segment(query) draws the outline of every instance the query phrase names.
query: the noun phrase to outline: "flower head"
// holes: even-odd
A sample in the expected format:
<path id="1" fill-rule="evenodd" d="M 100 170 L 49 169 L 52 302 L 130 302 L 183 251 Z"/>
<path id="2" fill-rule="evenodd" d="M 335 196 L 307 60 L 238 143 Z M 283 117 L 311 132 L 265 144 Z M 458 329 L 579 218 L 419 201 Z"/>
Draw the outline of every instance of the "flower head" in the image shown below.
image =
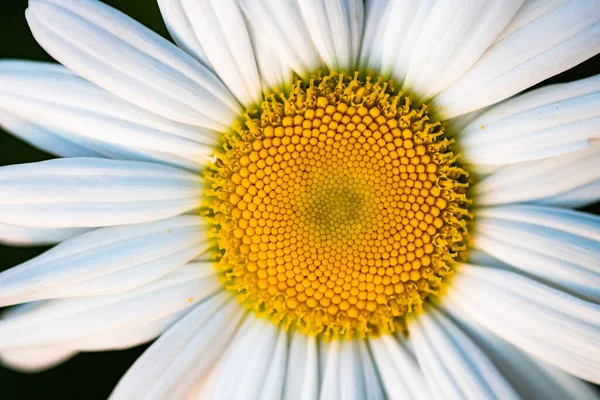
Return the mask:
<path id="1" fill-rule="evenodd" d="M 30 0 L 26 18 L 36 39 L 61 65 L 8 60 L 0 63 L 0 123 L 26 141 L 65 158 L 0 168 L 0 240 L 21 244 L 56 243 L 54 249 L 0 274 L 0 306 L 20 304 L 0 318 L 0 360 L 18 369 L 38 370 L 53 366 L 80 351 L 124 348 L 158 338 L 122 379 L 111 398 L 323 398 L 588 398 L 596 395 L 582 380 L 600 383 L 600 218 L 568 209 L 598 201 L 600 177 L 599 77 L 518 93 L 600 52 L 600 4 L 591 0 L 544 2 L 510 0 L 487 2 L 456 1 L 266 0 L 158 0 L 164 19 L 178 48 L 112 8 L 94 0 Z"/>

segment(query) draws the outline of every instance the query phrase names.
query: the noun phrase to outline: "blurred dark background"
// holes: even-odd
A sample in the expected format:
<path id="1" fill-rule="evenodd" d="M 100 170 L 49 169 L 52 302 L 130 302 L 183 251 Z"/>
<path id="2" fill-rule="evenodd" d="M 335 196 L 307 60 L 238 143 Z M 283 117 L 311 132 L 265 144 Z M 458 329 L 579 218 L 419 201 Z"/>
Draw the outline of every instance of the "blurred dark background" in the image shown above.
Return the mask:
<path id="1" fill-rule="evenodd" d="M 80 354 L 64 364 L 45 372 L 36 374 L 25 374 L 6 369 L 0 366 L 0 399 L 6 400 L 53 399 L 68 399 L 105 400 L 122 375 L 147 346 L 140 346 L 126 351 L 91 353 Z M 52 60 L 34 40 L 25 21 L 24 12 L 27 6 L 27 0 L 0 0 L 0 58 L 13 58 L 50 61 Z M 108 4 L 119 9 L 161 35 L 169 37 L 155 0 L 102 0 Z M 53 157 L 28 145 L 0 130 L 0 166 L 5 165 L 39 161 L 48 159 Z M 47 247 L 23 248 L 0 246 L 0 271 L 16 265 L 45 251 Z M 579 79 L 600 73 L 600 56 L 596 56 L 573 69 L 539 84 L 542 85 Z M 600 215 L 600 203 L 584 209 Z"/>

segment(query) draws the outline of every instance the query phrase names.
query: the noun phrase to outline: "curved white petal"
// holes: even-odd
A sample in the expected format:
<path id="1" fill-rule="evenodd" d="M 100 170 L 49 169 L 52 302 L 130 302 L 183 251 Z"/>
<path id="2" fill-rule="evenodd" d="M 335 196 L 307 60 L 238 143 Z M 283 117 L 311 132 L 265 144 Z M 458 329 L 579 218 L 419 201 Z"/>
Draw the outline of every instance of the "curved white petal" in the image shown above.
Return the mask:
<path id="1" fill-rule="evenodd" d="M 0 350 L 25 347 L 56 346 L 66 348 L 73 346 L 78 349 L 112 347 L 115 343 L 99 345 L 100 340 L 107 340 L 100 335 L 108 335 L 112 332 L 118 332 L 143 326 L 176 314 L 220 290 L 221 285 L 217 277 L 213 275 L 201 278 L 202 269 L 191 265 L 165 276 L 158 280 L 124 293 L 101 296 L 91 296 L 82 298 L 50 300 L 37 303 L 21 312 L 14 314 L 8 314 L 6 318 L 0 319 Z M 88 338 L 93 345 L 85 343 Z"/>
<path id="2" fill-rule="evenodd" d="M 101 154 L 75 141 L 64 138 L 49 129 L 22 118 L 12 112 L 0 108 L 0 128 L 11 133 L 18 138 L 35 147 L 43 151 L 62 157 L 102 157 Z"/>
<path id="3" fill-rule="evenodd" d="M 472 67 L 512 18 L 524 0 L 507 0 L 488 2 L 473 0 L 443 0 L 435 3 L 424 20 L 417 38 L 410 38 L 415 42 L 411 52 L 397 54 L 399 58 L 410 58 L 405 77 L 395 77 L 399 79 L 404 78 L 403 89 L 412 92 L 420 99 L 427 100 L 456 82 L 460 78 Z M 397 24 L 395 20 L 390 19 L 389 24 Z"/>
<path id="4" fill-rule="evenodd" d="M 110 399 L 158 399 L 162 398 L 177 399 L 184 398 L 199 380 L 208 372 L 226 349 L 244 315 L 244 308 L 227 294 L 222 291 L 198 305 L 160 337 L 134 364 L 123 377 L 111 395 Z"/>
<path id="5" fill-rule="evenodd" d="M 0 223 L 0 243 L 5 243 L 14 246 L 33 246 L 55 244 L 86 232 L 91 229 L 87 228 L 30 228 L 8 225 Z"/>
<path id="6" fill-rule="evenodd" d="M 589 78 L 569 83 L 547 86 L 510 99 L 487 110 L 462 130 L 459 137 L 462 154 L 466 162 L 477 165 L 484 164 L 500 165 L 534 160 L 546 157 L 559 155 L 572 151 L 573 145 L 581 144 L 586 147 L 589 140 L 600 137 L 597 127 L 600 123 L 600 74 Z"/>
<path id="7" fill-rule="evenodd" d="M 408 399 L 418 400 L 432 397 L 432 393 L 415 358 L 409 351 L 403 338 L 397 338 L 389 335 L 385 335 L 378 338 L 369 340 L 369 343 L 378 372 L 380 376 L 388 398 L 393 400 Z"/>
<path id="8" fill-rule="evenodd" d="M 426 21 L 435 3 L 433 0 L 409 0 L 403 1 L 390 2 L 385 12 L 386 16 L 381 19 L 381 23 L 384 28 L 380 36 L 383 40 L 380 60 L 373 60 L 373 56 L 370 61 L 376 65 L 381 64 L 381 72 L 383 76 L 391 76 L 399 82 L 403 82 L 406 76 L 414 49 L 418 42 Z M 376 38 L 375 43 L 381 40 Z M 364 47 L 369 46 L 365 42 Z M 431 25 L 429 25 L 429 30 L 431 30 Z"/>
<path id="9" fill-rule="evenodd" d="M 127 100 L 158 115 L 180 122 L 220 130 L 232 123 L 240 107 L 225 87 L 211 71 L 169 42 L 122 13 L 98 1 L 86 0 L 31 0 L 26 14 L 29 25 L 37 41 L 57 60 L 83 77 Z"/>
<path id="10" fill-rule="evenodd" d="M 267 40 L 273 50 L 280 58 L 283 64 L 294 70 L 297 74 L 303 77 L 319 68 L 322 62 L 312 43 L 311 37 L 302 17 L 297 1 L 263 0 L 240 0 L 240 5 L 245 15 L 246 19 L 258 36 L 259 40 Z"/>
<path id="11" fill-rule="evenodd" d="M 425 377 L 436 398 L 441 399 L 451 398 L 460 399 L 480 398 L 485 399 L 518 399 L 517 395 L 509 384 L 486 355 L 470 338 L 445 316 L 431 307 L 422 315 L 415 318 L 409 326 L 416 355 Z"/>
<path id="12" fill-rule="evenodd" d="M 283 61 L 278 54 L 273 48 L 266 33 L 256 28 L 255 24 L 249 23 L 247 25 L 251 39 L 258 68 L 261 81 L 262 90 L 264 94 L 269 94 L 275 88 L 282 89 L 286 91 L 288 90 L 292 80 L 293 72 Z"/>
<path id="13" fill-rule="evenodd" d="M 590 148 L 574 151 L 566 149 L 569 153 L 545 159 L 513 164 L 496 170 L 473 187 L 477 200 L 477 205 L 495 205 L 522 202 L 543 202 L 547 199 L 558 198 L 560 204 L 560 198 L 565 195 L 568 200 L 570 192 L 586 188 L 591 189 L 591 193 L 583 192 L 584 199 L 593 198 L 594 190 L 593 183 L 600 180 L 600 140 L 592 140 Z M 588 142 L 581 142 L 583 148 L 588 146 Z"/>
<path id="14" fill-rule="evenodd" d="M 271 364 L 271 358 L 274 353 L 279 328 L 269 320 L 250 316 L 240 328 L 231 343 L 227 355 L 219 372 L 220 376 L 213 391 L 220 399 L 256 399 L 261 398 L 261 394 L 268 370 Z M 235 384 L 232 384 L 232 377 L 236 377 Z"/>
<path id="15" fill-rule="evenodd" d="M 362 36 L 364 12 L 363 2 L 359 0 L 319 0 L 317 1 L 298 1 L 300 10 L 313 42 L 324 62 L 330 70 L 337 71 L 353 72 L 356 67 Z"/>
<path id="16" fill-rule="evenodd" d="M 446 295 L 463 313 L 467 314 L 492 332 L 521 349 L 575 376 L 596 383 L 600 382 L 600 305 L 585 301 L 513 272 L 463 264 L 451 282 L 451 287 Z"/>
<path id="17" fill-rule="evenodd" d="M 474 238 L 474 247 L 486 252 L 521 271 L 583 298 L 600 303 L 600 217 L 574 211 L 534 206 L 506 206 L 479 209 Z"/>
<path id="18" fill-rule="evenodd" d="M 319 380 L 318 375 L 319 367 L 317 342 L 314 337 L 296 332 L 290 334 L 291 338 L 289 343 L 287 367 L 284 388 L 283 399 L 288 400 L 313 400 L 318 398 L 319 390 Z"/>
<path id="19" fill-rule="evenodd" d="M 202 181 L 199 176 L 168 166 L 153 163 L 110 160 L 95 158 L 70 158 L 50 160 L 36 163 L 0 167 L 0 221 L 6 224 L 27 227 L 56 228 L 105 226 L 153 221 L 184 213 L 198 207 L 202 194 Z"/>
<path id="20" fill-rule="evenodd" d="M 600 179 L 596 180 L 567 192 L 562 193 L 536 201 L 537 204 L 550 206 L 574 208 L 578 208 L 587 206 L 600 200 Z"/>
<path id="21" fill-rule="evenodd" d="M 182 49 L 194 57 L 206 67 L 212 70 L 205 52 L 193 29 L 192 22 L 186 13 L 183 7 L 182 0 L 157 0 L 165 24 L 174 42 Z"/>
<path id="22" fill-rule="evenodd" d="M 392 37 L 388 37 L 385 33 L 388 22 L 393 15 L 390 9 L 392 3 L 385 0 L 365 0 L 365 18 L 361 48 L 359 60 L 359 69 L 371 72 L 380 73 L 382 66 L 382 57 L 385 44 L 395 39 Z"/>
<path id="23" fill-rule="evenodd" d="M 218 144 L 220 133 L 211 130 L 182 124 L 158 116 L 137 107 L 99 88 L 62 67 L 47 63 L 16 61 L 2 61 L 0 65 L 0 107 L 26 120 L 48 128 L 66 140 L 75 141 L 78 145 L 110 157 L 118 156 L 113 148 L 103 149 L 97 142 L 115 145 L 122 150 L 139 153 L 143 156 L 150 151 L 149 158 L 154 153 L 162 158 L 170 153 L 172 157 L 183 157 L 200 162 L 209 159 L 212 149 Z"/>
<path id="24" fill-rule="evenodd" d="M 377 381 L 373 382 L 372 374 L 374 371 L 368 352 L 364 352 L 365 348 L 363 343 L 361 344 L 362 339 L 353 339 L 351 340 L 335 340 L 330 343 L 325 354 L 325 364 L 322 379 L 320 395 L 319 399 L 323 400 L 350 399 L 384 399 L 381 386 Z"/>
<path id="25" fill-rule="evenodd" d="M 139 345 L 155 339 L 188 310 L 184 310 L 145 324 L 131 328 L 119 329 L 92 335 L 79 339 L 48 346 L 28 347 L 17 347 L 0 350 L 0 362 L 12 368 L 29 372 L 38 372 L 52 367 L 61 363 L 81 351 L 96 351 L 119 350 Z"/>
<path id="26" fill-rule="evenodd" d="M 378 370 L 377 364 L 373 357 L 369 348 L 368 342 L 364 340 L 359 340 L 358 344 L 360 352 L 361 362 L 363 373 L 363 377 L 365 384 L 365 390 L 368 395 L 368 400 L 382 400 L 387 398 L 385 387 L 381 380 L 380 374 Z"/>
<path id="27" fill-rule="evenodd" d="M 278 400 L 282 397 L 287 364 L 288 333 L 283 329 L 278 329 L 278 332 L 274 349 L 270 361 L 270 365 L 267 371 L 262 387 L 260 398 L 266 400 Z"/>
<path id="28" fill-rule="evenodd" d="M 444 299 L 442 309 L 453 317 L 461 327 L 491 359 L 498 369 L 506 378 L 520 397 L 524 399 L 598 399 L 600 395 L 591 389 L 590 385 L 526 354 L 514 346 L 499 338 L 479 324 L 468 315 L 461 313 L 459 309 L 455 308 L 452 302 Z"/>
<path id="29" fill-rule="evenodd" d="M 197 40 L 205 53 L 207 61 L 219 77 L 242 104 L 248 106 L 258 103 L 261 99 L 261 84 L 247 28 L 242 14 L 236 0 L 208 0 L 204 1 L 190 0 L 182 0 L 178 2 L 185 13 Z"/>
<path id="30" fill-rule="evenodd" d="M 578 64 L 600 52 L 600 2 L 586 0 L 567 1 L 546 13 L 538 13 L 536 18 L 529 21 L 519 29 L 510 28 L 511 32 L 489 48 L 469 71 L 458 81 L 435 97 L 433 101 L 443 119 L 454 117 L 495 103 L 511 96 L 531 86 Z M 543 1 L 539 1 L 524 10 L 531 15 L 531 7 L 547 9 Z M 520 19 L 519 11 L 515 18 Z"/>
<path id="31" fill-rule="evenodd" d="M 65 241 L 52 249 L 24 263 L 0 273 L 0 306 L 42 299 L 96 295 L 124 292 L 152 281 L 180 267 L 207 249 L 210 245 L 206 237 L 204 223 L 200 217 L 188 216 L 182 216 L 156 222 L 98 229 Z M 210 262 L 199 262 L 192 264 L 205 273 L 199 277 L 215 272 Z"/>
<path id="32" fill-rule="evenodd" d="M 0 351 L 0 362 L 7 367 L 18 371 L 31 373 L 43 371 L 68 360 L 78 352 L 73 350 L 51 347 L 43 347 L 41 348 L 22 348 Z"/>
<path id="33" fill-rule="evenodd" d="M 12 112 L 0 108 L 0 126 L 22 140 L 39 149 L 63 157 L 102 157 L 134 161 L 151 161 L 180 167 L 191 170 L 199 170 L 203 168 L 208 156 L 208 146 L 205 152 L 207 153 L 205 157 L 184 158 L 174 154 L 161 152 L 130 148 L 121 145 L 93 139 L 70 132 L 52 129 L 30 121 Z M 91 133 L 86 128 L 85 133 Z M 33 118 L 40 118 L 34 114 Z M 31 113 L 26 112 L 30 118 Z"/>

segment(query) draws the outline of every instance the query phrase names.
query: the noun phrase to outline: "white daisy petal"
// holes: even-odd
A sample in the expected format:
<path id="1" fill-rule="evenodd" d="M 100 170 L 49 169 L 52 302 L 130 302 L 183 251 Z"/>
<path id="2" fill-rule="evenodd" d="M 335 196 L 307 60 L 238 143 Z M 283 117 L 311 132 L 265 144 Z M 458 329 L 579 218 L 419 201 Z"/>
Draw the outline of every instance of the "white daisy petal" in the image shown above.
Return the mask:
<path id="1" fill-rule="evenodd" d="M 122 13 L 98 1 L 86 0 L 31 0 L 26 14 L 29 25 L 36 39 L 54 58 L 83 77 L 129 101 L 158 115 L 180 122 L 215 129 L 223 129 L 235 119 L 240 107 L 225 87 L 213 73 L 174 45 Z"/>
<path id="2" fill-rule="evenodd" d="M 205 251 L 209 245 L 205 233 L 205 228 L 201 217 L 189 216 L 181 216 L 157 222 L 98 229 L 67 240 L 50 250 L 24 263 L 0 273 L 0 302 L 2 306 L 35 300 L 51 298 L 107 294 L 127 291 L 152 281 L 182 266 L 199 254 Z M 214 269 L 209 262 L 193 263 L 201 271 L 206 271 L 200 277 L 214 273 Z"/>
<path id="3" fill-rule="evenodd" d="M 7 367 L 18 371 L 31 373 L 40 372 L 66 361 L 75 355 L 77 351 L 53 347 L 44 347 L 40 348 L 19 348 L 0 351 L 0 362 Z"/>
<path id="4" fill-rule="evenodd" d="M 161 334 L 188 310 L 183 310 L 143 325 L 130 328 L 120 329 L 87 336 L 83 338 L 49 346 L 33 347 L 17 347 L 0 350 L 0 362 L 10 367 L 29 372 L 36 372 L 50 368 L 63 362 L 82 351 L 101 351 L 125 349 L 151 341 Z"/>
<path id="5" fill-rule="evenodd" d="M 323 373 L 320 396 L 319 399 L 324 400 L 347 399 L 363 399 L 384 398 L 376 391 L 373 393 L 368 392 L 365 373 L 363 371 L 363 355 L 361 352 L 360 340 L 337 340 L 331 342 L 327 349 L 326 362 Z"/>
<path id="6" fill-rule="evenodd" d="M 365 384 L 365 390 L 368 395 L 368 400 L 382 400 L 387 399 L 384 386 L 381 381 L 375 360 L 373 358 L 369 349 L 367 341 L 361 340 L 358 343 L 361 360 L 360 362 L 363 370 L 363 377 Z"/>
<path id="7" fill-rule="evenodd" d="M 102 155 L 91 149 L 74 141 L 64 138 L 49 129 L 26 120 L 13 113 L 0 108 L 0 128 L 12 133 L 16 137 L 41 150 L 61 157 L 102 157 Z"/>
<path id="8" fill-rule="evenodd" d="M 589 384 L 537 360 L 496 336 L 468 316 L 458 312 L 451 301 L 443 300 L 443 310 L 454 318 L 462 328 L 490 358 L 510 383 L 519 396 L 524 399 L 596 399 L 600 396 L 590 388 Z"/>
<path id="9" fill-rule="evenodd" d="M 407 0 L 409 1 L 390 2 L 386 14 L 388 15 L 386 20 L 385 29 L 382 35 L 383 39 L 383 46 L 381 54 L 381 73 L 385 76 L 392 76 L 399 82 L 404 81 L 410 63 L 414 48 L 418 41 L 420 33 L 424 26 L 430 12 L 435 3 L 433 0 Z"/>
<path id="10" fill-rule="evenodd" d="M 123 377 L 111 395 L 110 399 L 158 399 L 163 398 L 180 399 L 186 396 L 194 386 L 213 366 L 227 347 L 244 314 L 244 308 L 224 292 L 217 294 L 197 306 L 160 337 L 134 364 Z"/>
<path id="11" fill-rule="evenodd" d="M 287 359 L 288 333 L 283 329 L 278 329 L 278 332 L 274 349 L 270 360 L 270 364 L 263 383 L 260 398 L 266 400 L 277 400 L 281 399 L 283 393 L 284 381 L 286 373 Z"/>
<path id="12" fill-rule="evenodd" d="M 218 394 L 219 399 L 256 399 L 260 398 L 266 375 L 271 364 L 271 358 L 274 353 L 276 341 L 278 334 L 278 327 L 269 320 L 261 318 L 255 318 L 250 316 L 240 328 L 236 336 L 232 341 L 226 357 L 220 370 L 220 377 L 213 391 Z M 232 377 L 236 377 L 235 385 L 232 385 Z"/>
<path id="13" fill-rule="evenodd" d="M 381 69 L 382 58 L 384 47 L 389 41 L 395 38 L 384 36 L 388 22 L 392 15 L 390 11 L 391 3 L 386 0 L 366 0 L 365 5 L 365 19 L 363 35 L 359 60 L 359 68 L 362 70 L 374 71 L 378 74 Z"/>
<path id="14" fill-rule="evenodd" d="M 343 0 L 321 1 L 298 1 L 301 12 L 313 42 L 324 62 L 330 70 L 352 72 L 356 66 L 362 32 L 364 12 L 362 1 L 352 0 Z"/>
<path id="15" fill-rule="evenodd" d="M 595 192 L 593 184 L 600 179 L 600 140 L 592 140 L 590 148 L 571 152 L 562 155 L 541 160 L 519 163 L 506 166 L 494 172 L 475 185 L 473 189 L 476 196 L 478 205 L 494 205 L 521 202 L 543 202 L 547 199 L 556 198 L 560 199 L 563 195 L 568 197 L 571 191 L 586 188 L 591 191 L 582 194 L 585 199 L 593 196 Z M 588 142 L 582 142 L 582 147 L 588 147 Z"/>
<path id="16" fill-rule="evenodd" d="M 206 1 L 188 0 L 181 0 L 179 3 L 186 14 L 196 38 L 204 51 L 208 62 L 220 78 L 243 105 L 248 106 L 255 104 L 261 100 L 261 84 L 248 32 L 240 9 L 235 0 L 210 0 Z"/>
<path id="17" fill-rule="evenodd" d="M 600 223 L 600 217 L 574 211 L 534 206 L 505 206 L 479 209 L 474 240 L 474 247 L 486 252 L 519 270 L 583 298 L 600 303 Z"/>
<path id="18" fill-rule="evenodd" d="M 61 343 L 58 347 L 62 346 L 79 351 L 96 351 L 119 350 L 130 348 L 153 340 L 165 331 L 176 321 L 188 312 L 187 308 L 142 325 L 96 334 L 79 339 L 70 341 L 67 343 Z"/>
<path id="19" fill-rule="evenodd" d="M 498 42 L 541 17 L 564 4 L 570 0 L 526 0 L 515 16 L 506 27 L 500 35 L 496 38 L 495 42 Z"/>
<path id="20" fill-rule="evenodd" d="M 497 269 L 472 266 L 463 264 L 451 282 L 451 288 L 446 295 L 456 306 L 460 307 L 461 313 L 467 314 L 495 334 L 526 352 L 535 356 L 575 376 L 596 383 L 600 383 L 600 305 L 587 302 L 516 273 Z"/>
<path id="21" fill-rule="evenodd" d="M 431 392 L 414 357 L 407 348 L 404 340 L 389 335 L 385 335 L 369 341 L 372 354 L 388 398 L 393 400 L 408 399 L 420 399 L 431 398 Z"/>
<path id="22" fill-rule="evenodd" d="M 191 21 L 185 11 L 182 0 L 157 0 L 165 24 L 174 42 L 182 49 L 194 57 L 206 67 L 212 70 L 206 54 L 194 31 Z"/>
<path id="23" fill-rule="evenodd" d="M 421 100 L 427 100 L 451 85 L 464 75 L 476 62 L 517 12 L 524 0 L 508 0 L 489 2 L 484 2 L 473 0 L 446 0 L 435 3 L 423 23 L 411 53 L 399 53 L 398 57 L 411 57 L 402 88 L 415 93 Z M 391 25 L 397 22 L 390 20 Z M 411 30 L 403 33 L 410 34 Z"/>
<path id="24" fill-rule="evenodd" d="M 267 39 L 274 52 L 281 58 L 283 64 L 294 70 L 298 74 L 304 77 L 321 66 L 322 62 L 317 52 L 313 46 L 310 34 L 303 20 L 298 4 L 294 1 L 266 0 L 240 0 L 240 5 L 252 29 L 259 35 L 258 39 Z"/>
<path id="25" fill-rule="evenodd" d="M 538 204 L 559 207 L 578 208 L 587 206 L 600 200 L 600 179 L 597 180 L 576 188 L 567 192 L 560 193 L 560 194 L 542 199 L 537 201 Z"/>
<path id="26" fill-rule="evenodd" d="M 547 86 L 513 98 L 491 108 L 470 123 L 460 134 L 461 153 L 469 164 L 508 164 L 539 159 L 544 157 L 560 155 L 570 151 L 573 145 L 584 144 L 591 139 L 600 137 L 597 127 L 600 122 L 600 75 L 570 83 Z"/>
<path id="27" fill-rule="evenodd" d="M 208 159 L 214 146 L 218 143 L 220 133 L 211 130 L 177 123 L 155 115 L 128 103 L 75 75 L 62 67 L 46 63 L 15 61 L 3 61 L 0 65 L 0 107 L 28 121 L 47 127 L 55 133 L 64 132 L 63 139 L 72 141 L 94 152 L 109 156 L 111 148 L 104 149 L 96 143 L 103 142 L 125 147 L 131 151 L 163 153 L 174 153 L 171 157 L 178 156 L 204 161 Z"/>
<path id="28" fill-rule="evenodd" d="M 4 243 L 13 246 L 33 246 L 54 244 L 66 240 L 83 233 L 87 232 L 90 228 L 30 228 L 8 225 L 0 223 L 0 243 Z"/>
<path id="29" fill-rule="evenodd" d="M 143 326 L 176 314 L 220 290 L 221 285 L 217 277 L 213 275 L 198 279 L 203 271 L 195 266 L 191 265 L 165 276 L 158 280 L 125 293 L 101 296 L 89 296 L 84 298 L 51 300 L 40 302 L 22 312 L 15 314 L 9 314 L 6 318 L 0 319 L 0 350 L 13 348 L 46 346 L 53 345 L 67 348 L 71 346 L 81 349 L 89 348 L 94 349 L 107 346 L 106 341 L 102 346 L 98 345 L 99 340 L 107 341 L 99 335 L 108 335 L 112 332 L 119 332 Z M 88 337 L 93 345 L 85 345 Z M 109 347 L 115 347 L 114 340 Z"/>
<path id="30" fill-rule="evenodd" d="M 188 159 L 169 153 L 129 148 L 116 144 L 100 141 L 87 137 L 52 129 L 32 122 L 8 111 L 0 109 L 0 126 L 25 142 L 46 152 L 62 157 L 97 157 L 136 161 L 145 161 L 162 163 L 196 171 L 201 170 L 205 166 L 208 155 L 208 147 L 206 151 L 206 156 L 192 159 L 188 155 Z"/>
<path id="31" fill-rule="evenodd" d="M 288 358 L 283 399 L 288 400 L 312 400 L 318 398 L 319 390 L 319 380 L 318 375 L 319 367 L 317 342 L 314 337 L 296 332 L 293 332 L 289 343 Z"/>
<path id="32" fill-rule="evenodd" d="M 470 338 L 445 316 L 438 311 L 431 308 L 411 322 L 410 327 L 411 336 L 416 355 L 425 377 L 436 398 L 441 399 L 451 398 L 462 399 L 476 398 L 495 399 L 518 399 L 517 395 L 508 383 L 485 354 Z"/>
<path id="33" fill-rule="evenodd" d="M 288 89 L 294 72 L 287 66 L 284 63 L 277 52 L 272 48 L 268 37 L 265 32 L 256 28 L 255 24 L 249 23 L 247 25 L 251 39 L 260 76 L 262 89 L 264 94 L 270 93 L 273 88 L 279 88 Z"/>
<path id="34" fill-rule="evenodd" d="M 438 108 L 442 118 L 446 119 L 484 107 L 509 97 L 533 85 L 572 67 L 582 62 L 600 52 L 600 2 L 585 0 L 564 1 L 560 6 L 545 13 L 538 13 L 536 18 L 529 21 L 519 29 L 513 31 L 488 49 L 471 69 L 459 80 L 434 98 L 434 102 Z M 547 11 L 546 2 L 539 1 L 529 6 L 526 12 L 531 15 L 531 8 L 539 7 Z M 518 12 L 515 18 L 521 19 Z"/>
<path id="35" fill-rule="evenodd" d="M 153 163 L 110 160 L 95 158 L 69 158 L 51 160 L 35 163 L 0 167 L 0 221 L 6 224 L 27 227 L 53 228 L 106 226 L 159 220 L 195 209 L 202 195 L 202 182 L 200 177 L 172 167 Z"/>
<path id="36" fill-rule="evenodd" d="M 562 390 L 569 394 L 563 397 L 559 397 L 559 399 L 564 399 L 568 398 L 577 399 L 600 399 L 600 394 L 597 389 L 597 386 L 577 378 L 572 375 L 567 373 L 562 370 L 542 361 L 538 361 L 534 359 L 540 367 L 542 369 L 549 375 L 550 375 L 552 380 L 560 385 Z"/>

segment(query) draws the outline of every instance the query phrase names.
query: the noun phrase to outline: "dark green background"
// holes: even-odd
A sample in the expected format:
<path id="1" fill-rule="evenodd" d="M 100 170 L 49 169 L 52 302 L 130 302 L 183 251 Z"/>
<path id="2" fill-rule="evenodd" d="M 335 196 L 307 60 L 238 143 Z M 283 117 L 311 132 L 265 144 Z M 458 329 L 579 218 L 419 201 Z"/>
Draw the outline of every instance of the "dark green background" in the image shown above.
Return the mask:
<path id="1" fill-rule="evenodd" d="M 117 352 L 88 353 L 77 356 L 63 365 L 39 374 L 22 374 L 0 367 L 0 399 L 12 400 L 43 399 L 106 399 L 112 389 L 122 375 L 147 346 L 139 346 L 130 350 Z M 35 41 L 29 31 L 24 16 L 24 11 L 27 5 L 27 0 L 0 0 L 0 58 L 16 58 L 38 60 L 52 60 Z M 123 11 L 161 35 L 168 36 L 157 6 L 155 0 L 103 0 L 107 3 Z M 5 165 L 46 160 L 51 156 L 28 145 L 0 130 L 0 166 Z M 28 248 L 5 247 L 0 245 L 0 271 L 20 263 L 44 251 L 46 247 Z M 600 73 L 600 57 L 597 56 L 575 68 L 541 84 L 569 81 Z M 600 208 L 598 204 L 585 210 L 599 214 Z"/>

